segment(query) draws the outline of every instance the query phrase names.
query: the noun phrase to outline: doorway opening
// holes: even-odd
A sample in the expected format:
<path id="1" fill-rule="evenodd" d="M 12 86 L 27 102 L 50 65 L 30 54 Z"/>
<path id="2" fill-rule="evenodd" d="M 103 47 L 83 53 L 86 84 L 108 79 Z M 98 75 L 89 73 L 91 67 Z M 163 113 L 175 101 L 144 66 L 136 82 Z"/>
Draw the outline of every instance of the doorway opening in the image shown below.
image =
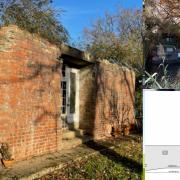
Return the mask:
<path id="1" fill-rule="evenodd" d="M 70 130 L 79 128 L 79 70 L 68 66 L 64 64 L 63 64 L 62 68 L 62 72 L 61 91 L 62 101 L 61 112 L 62 126 L 63 130 L 67 130 L 70 129 Z"/>

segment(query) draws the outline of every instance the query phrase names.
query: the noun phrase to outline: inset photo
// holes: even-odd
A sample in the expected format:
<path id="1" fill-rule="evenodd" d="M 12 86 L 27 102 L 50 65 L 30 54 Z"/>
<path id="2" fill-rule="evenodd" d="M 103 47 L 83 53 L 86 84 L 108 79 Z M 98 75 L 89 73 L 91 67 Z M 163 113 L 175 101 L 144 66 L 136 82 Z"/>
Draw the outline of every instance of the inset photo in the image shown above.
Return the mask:
<path id="1" fill-rule="evenodd" d="M 180 89 L 180 29 L 180 11 L 179 13 L 180 5 L 180 0 L 156 0 L 158 1 L 150 0 L 146 0 L 144 3 L 144 25 L 145 29 L 144 46 L 145 71 L 144 76 L 144 88 L 167 89 Z"/>

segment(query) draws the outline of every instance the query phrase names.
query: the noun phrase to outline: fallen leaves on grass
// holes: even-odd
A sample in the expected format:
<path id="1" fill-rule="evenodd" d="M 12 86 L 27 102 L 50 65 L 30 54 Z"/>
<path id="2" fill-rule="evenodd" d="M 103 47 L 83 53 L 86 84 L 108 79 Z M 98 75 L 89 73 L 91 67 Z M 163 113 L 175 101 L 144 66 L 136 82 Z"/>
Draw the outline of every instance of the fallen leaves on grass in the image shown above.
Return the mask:
<path id="1" fill-rule="evenodd" d="M 67 166 L 60 170 L 47 175 L 41 178 L 41 180 L 63 180 L 68 179 L 79 180 L 83 179 L 90 180 L 96 179 L 101 180 L 105 179 L 122 180 L 139 180 L 141 179 L 142 169 L 142 148 L 141 141 L 136 141 L 136 139 L 131 139 L 127 140 L 117 140 L 116 144 L 114 149 L 108 149 L 98 153 L 98 154 L 91 156 L 85 159 L 79 160 L 72 163 L 67 164 Z"/>

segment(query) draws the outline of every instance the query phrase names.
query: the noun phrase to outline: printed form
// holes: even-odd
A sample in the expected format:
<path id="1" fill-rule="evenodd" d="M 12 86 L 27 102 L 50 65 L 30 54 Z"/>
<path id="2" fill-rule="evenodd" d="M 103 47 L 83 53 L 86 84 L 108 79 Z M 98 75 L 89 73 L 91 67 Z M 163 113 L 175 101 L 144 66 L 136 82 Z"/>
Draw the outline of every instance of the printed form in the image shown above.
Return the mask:
<path id="1" fill-rule="evenodd" d="M 144 166 L 144 170 L 145 180 L 180 180 L 180 91 L 162 90 L 156 90 L 144 89 L 143 92 L 143 154 L 144 160 L 143 164 Z"/>

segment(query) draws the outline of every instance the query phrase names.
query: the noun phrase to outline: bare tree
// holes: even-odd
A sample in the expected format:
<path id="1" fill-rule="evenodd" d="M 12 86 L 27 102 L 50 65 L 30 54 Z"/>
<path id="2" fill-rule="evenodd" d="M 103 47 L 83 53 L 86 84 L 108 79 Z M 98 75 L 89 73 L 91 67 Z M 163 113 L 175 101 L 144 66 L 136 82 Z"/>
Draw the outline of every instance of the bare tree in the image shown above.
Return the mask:
<path id="1" fill-rule="evenodd" d="M 179 11 L 180 7 L 180 0 L 146 0 L 145 2 L 145 6 L 144 13 L 146 24 L 147 25 L 146 30 L 148 30 L 152 33 L 157 34 L 158 31 L 159 35 L 164 32 L 177 34 L 179 33 L 180 23 L 180 15 Z"/>
<path id="2" fill-rule="evenodd" d="M 180 15 L 179 11 L 180 7 L 180 1 L 178 0 L 146 0 L 145 2 L 147 6 L 149 6 L 150 7 L 146 9 L 149 11 L 149 15 L 155 18 L 157 18 L 162 21 L 160 22 L 167 21 L 168 21 L 172 23 L 173 24 L 179 24 L 180 22 Z"/>
<path id="3" fill-rule="evenodd" d="M 120 63 L 133 68 L 138 72 L 142 72 L 143 66 L 143 61 L 142 30 L 142 12 L 137 9 L 118 9 L 115 13 L 111 14 L 106 12 L 104 18 L 98 18 L 94 24 L 93 23 L 91 28 L 86 28 L 84 31 L 84 36 L 86 49 L 92 53 L 92 54 L 101 59 L 106 59 L 112 62 Z"/>

